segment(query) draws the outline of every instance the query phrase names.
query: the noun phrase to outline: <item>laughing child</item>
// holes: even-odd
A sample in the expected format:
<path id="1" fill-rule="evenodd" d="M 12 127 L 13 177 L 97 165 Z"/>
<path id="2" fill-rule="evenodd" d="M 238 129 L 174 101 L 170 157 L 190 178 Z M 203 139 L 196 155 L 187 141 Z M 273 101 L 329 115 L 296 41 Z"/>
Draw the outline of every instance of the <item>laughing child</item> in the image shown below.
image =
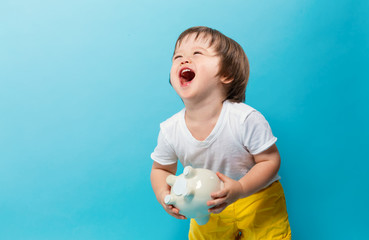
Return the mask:
<path id="1" fill-rule="evenodd" d="M 178 219 L 186 219 L 175 206 L 164 204 L 164 197 L 171 192 L 165 178 L 171 174 L 176 174 L 178 160 L 185 166 L 210 169 L 215 172 L 224 183 L 224 189 L 211 194 L 212 200 L 207 202 L 211 214 L 209 222 L 199 226 L 193 218 L 190 223 L 189 239 L 291 239 L 291 234 L 283 189 L 279 181 L 280 156 L 275 143 L 277 139 L 273 134 L 267 121 L 260 112 L 245 104 L 245 92 L 249 74 L 249 64 L 245 53 L 239 44 L 216 30 L 206 27 L 193 27 L 183 32 L 176 41 L 170 74 L 170 82 L 186 107 L 161 124 L 157 145 L 150 158 L 154 160 L 151 173 L 152 186 L 158 201 L 167 213 Z"/>

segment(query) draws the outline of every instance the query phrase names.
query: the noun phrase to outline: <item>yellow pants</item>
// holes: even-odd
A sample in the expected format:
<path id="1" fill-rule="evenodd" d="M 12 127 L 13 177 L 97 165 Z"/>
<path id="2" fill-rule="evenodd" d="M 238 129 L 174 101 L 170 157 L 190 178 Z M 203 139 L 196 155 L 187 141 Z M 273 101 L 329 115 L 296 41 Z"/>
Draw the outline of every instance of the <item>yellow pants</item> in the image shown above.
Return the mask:
<path id="1" fill-rule="evenodd" d="M 214 239 L 219 240 L 236 239 L 259 240 L 283 240 L 291 240 L 291 233 L 286 206 L 285 198 L 282 186 L 278 180 L 268 187 L 246 198 L 240 199 L 230 205 L 219 214 L 211 214 L 209 222 L 204 225 L 198 225 L 194 219 L 191 219 L 189 235 L 189 240 L 210 240 Z"/>

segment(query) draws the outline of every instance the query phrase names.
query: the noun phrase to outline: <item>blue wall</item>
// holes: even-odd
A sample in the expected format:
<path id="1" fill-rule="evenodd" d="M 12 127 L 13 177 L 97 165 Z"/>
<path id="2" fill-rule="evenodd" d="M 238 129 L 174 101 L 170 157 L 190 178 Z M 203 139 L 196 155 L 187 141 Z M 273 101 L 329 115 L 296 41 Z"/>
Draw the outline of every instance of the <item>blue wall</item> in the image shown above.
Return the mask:
<path id="1" fill-rule="evenodd" d="M 188 221 L 174 220 L 162 210 L 151 189 L 149 177 L 151 165 L 150 154 L 156 145 L 159 123 L 181 109 L 183 105 L 168 83 L 171 56 L 176 38 L 186 28 L 197 25 L 206 25 L 217 29 L 236 40 L 244 47 L 251 63 L 251 74 L 247 94 L 247 103 L 262 112 L 269 121 L 276 136 L 283 161 L 280 172 L 285 190 L 294 239 L 363 239 L 368 222 L 369 208 L 368 173 L 369 163 L 366 149 L 369 137 L 368 122 L 368 100 L 369 5 L 367 1 L 200 1 L 190 0 L 185 2 L 163 1 L 78 0 L 50 1 L 1 0 L 0 5 L 0 239 L 187 239 Z"/>

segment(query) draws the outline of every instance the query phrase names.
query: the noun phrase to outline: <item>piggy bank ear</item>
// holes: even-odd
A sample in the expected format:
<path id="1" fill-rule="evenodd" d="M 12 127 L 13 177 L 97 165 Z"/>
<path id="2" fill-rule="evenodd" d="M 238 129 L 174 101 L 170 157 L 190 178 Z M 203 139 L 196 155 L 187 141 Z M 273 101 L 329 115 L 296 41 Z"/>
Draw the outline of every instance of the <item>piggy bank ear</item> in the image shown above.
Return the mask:
<path id="1" fill-rule="evenodd" d="M 187 166 L 184 168 L 183 175 L 186 177 L 184 178 L 189 178 L 195 175 L 195 168 L 194 170 L 191 166 Z"/>

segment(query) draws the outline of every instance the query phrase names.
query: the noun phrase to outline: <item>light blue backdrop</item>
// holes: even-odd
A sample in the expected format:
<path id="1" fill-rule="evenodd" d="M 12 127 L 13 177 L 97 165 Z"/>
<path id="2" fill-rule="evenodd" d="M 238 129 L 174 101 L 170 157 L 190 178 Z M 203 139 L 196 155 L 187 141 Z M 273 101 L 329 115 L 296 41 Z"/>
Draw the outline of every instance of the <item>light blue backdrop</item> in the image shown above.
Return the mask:
<path id="1" fill-rule="evenodd" d="M 364 239 L 368 222 L 369 183 L 369 161 L 366 150 L 369 138 L 368 123 L 368 99 L 369 1 L 196 1 L 164 1 L 78 0 L 52 1 L 0 0 L 0 240 L 27 239 L 187 239 L 188 222 L 171 218 L 159 206 L 151 189 L 149 174 L 152 162 L 149 156 L 155 146 L 160 122 L 184 107 L 168 83 L 171 56 L 176 38 L 186 28 L 197 25 L 206 25 L 217 29 L 236 40 L 244 47 L 251 64 L 251 74 L 247 94 L 247 103 L 262 112 L 269 121 L 276 136 L 283 161 L 280 172 L 285 190 L 294 240 L 325 239 Z"/>

